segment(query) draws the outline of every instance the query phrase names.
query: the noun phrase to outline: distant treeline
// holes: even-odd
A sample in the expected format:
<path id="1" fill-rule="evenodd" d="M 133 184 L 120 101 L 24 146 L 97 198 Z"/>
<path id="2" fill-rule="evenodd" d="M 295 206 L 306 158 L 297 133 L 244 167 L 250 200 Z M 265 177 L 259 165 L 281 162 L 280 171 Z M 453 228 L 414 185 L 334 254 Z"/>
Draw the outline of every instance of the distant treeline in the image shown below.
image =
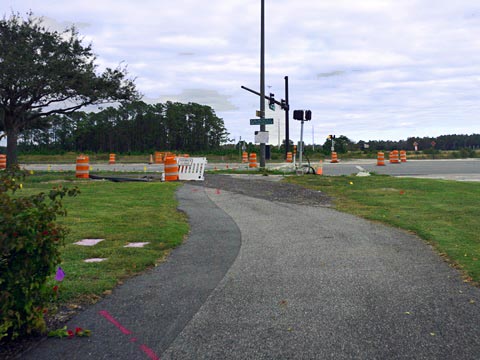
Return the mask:
<path id="1" fill-rule="evenodd" d="M 433 148 L 437 150 L 449 150 L 472 149 L 480 149 L 480 134 L 464 135 L 458 134 L 452 135 L 444 135 L 436 137 L 411 137 L 406 140 L 394 141 L 360 141 L 355 144 L 351 144 L 350 146 L 355 147 L 360 150 L 365 149 L 365 143 L 369 149 L 373 151 L 378 150 L 415 150 L 414 142 L 418 144 L 418 151 L 424 151 Z"/>
<path id="2" fill-rule="evenodd" d="M 156 150 L 207 151 L 218 149 L 225 141 L 228 134 L 224 125 L 223 119 L 219 118 L 211 107 L 192 103 L 187 104 L 170 102 L 154 104 L 147 104 L 141 101 L 116 107 L 109 107 L 98 112 L 77 112 L 67 115 L 57 115 L 46 118 L 43 125 L 38 128 L 24 130 L 19 137 L 19 151 L 24 152 L 54 152 L 63 151 L 88 152 L 144 153 Z"/>

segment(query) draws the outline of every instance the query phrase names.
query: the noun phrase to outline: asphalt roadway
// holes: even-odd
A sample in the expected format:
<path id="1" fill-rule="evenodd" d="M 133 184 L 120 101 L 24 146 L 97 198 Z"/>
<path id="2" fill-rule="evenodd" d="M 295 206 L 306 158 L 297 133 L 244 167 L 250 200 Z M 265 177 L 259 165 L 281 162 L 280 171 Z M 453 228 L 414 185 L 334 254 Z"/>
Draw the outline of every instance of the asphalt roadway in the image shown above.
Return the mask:
<path id="1" fill-rule="evenodd" d="M 459 159 L 437 160 L 409 160 L 405 163 L 395 164 L 390 164 L 387 159 L 386 166 L 377 166 L 375 159 L 355 160 L 344 160 L 340 159 L 340 163 L 332 164 L 327 161 L 322 163 L 324 175 L 347 175 L 359 173 L 363 169 L 369 172 L 373 172 L 395 176 L 402 176 L 432 178 L 452 180 L 469 181 L 480 181 L 480 159 Z M 112 165 L 105 163 L 93 163 L 91 173 L 108 170 L 121 172 L 126 171 L 143 171 L 148 174 L 157 173 L 161 173 L 164 169 L 162 164 L 141 164 L 119 163 Z M 33 170 L 47 170 L 58 171 L 62 170 L 75 171 L 75 164 L 25 164 L 21 166 Z M 230 163 L 207 163 L 206 170 L 241 168 L 248 169 L 248 164 Z M 267 162 L 266 167 L 268 168 L 289 171 L 294 169 L 292 164 L 282 163 Z M 319 165 L 318 161 L 310 163 L 314 167 Z"/>
<path id="2" fill-rule="evenodd" d="M 459 273 L 450 267 L 424 242 L 413 235 L 338 212 L 330 208 L 276 203 L 220 190 L 186 184 L 177 192 L 181 210 L 187 213 L 191 226 L 191 234 L 184 244 L 172 252 L 166 262 L 146 274 L 130 279 L 103 300 L 78 315 L 68 323 L 70 328 L 78 326 L 92 330 L 91 338 L 47 339 L 21 359 L 329 359 L 480 359 L 480 290 L 463 281 Z"/>

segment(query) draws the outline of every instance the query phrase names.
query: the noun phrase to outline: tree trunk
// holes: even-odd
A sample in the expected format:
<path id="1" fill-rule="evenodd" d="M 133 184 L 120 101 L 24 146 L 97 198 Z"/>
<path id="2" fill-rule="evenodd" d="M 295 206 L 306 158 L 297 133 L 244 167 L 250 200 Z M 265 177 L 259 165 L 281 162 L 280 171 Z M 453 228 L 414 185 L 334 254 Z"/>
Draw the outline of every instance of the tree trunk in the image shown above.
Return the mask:
<path id="1" fill-rule="evenodd" d="M 9 130 L 5 133 L 7 133 L 7 167 L 9 167 L 18 163 L 17 154 L 17 148 L 18 130 L 14 128 L 14 129 Z"/>

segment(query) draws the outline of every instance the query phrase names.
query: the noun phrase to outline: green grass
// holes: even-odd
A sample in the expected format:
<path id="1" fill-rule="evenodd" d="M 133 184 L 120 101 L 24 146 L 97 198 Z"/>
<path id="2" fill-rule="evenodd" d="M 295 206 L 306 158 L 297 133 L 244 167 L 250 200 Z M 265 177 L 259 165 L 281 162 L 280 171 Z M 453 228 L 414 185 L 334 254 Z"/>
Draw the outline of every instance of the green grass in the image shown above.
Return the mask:
<path id="1" fill-rule="evenodd" d="M 466 276 L 478 284 L 480 280 L 480 226 L 479 215 L 480 193 L 480 183 L 476 183 L 392 177 L 386 176 L 359 177 L 353 176 L 327 177 L 311 176 L 289 177 L 286 181 L 324 192 L 334 197 L 336 209 L 372 220 L 381 222 L 413 232 L 433 245 L 450 263 L 464 271 Z"/>
<path id="2" fill-rule="evenodd" d="M 185 215 L 177 210 L 177 203 L 174 193 L 179 184 L 155 182 L 128 182 L 118 183 L 103 181 L 76 180 L 73 175 L 53 173 L 39 173 L 28 177 L 19 193 L 23 195 L 45 191 L 59 185 L 69 187 L 78 186 L 81 192 L 76 198 L 65 198 L 63 202 L 68 213 L 66 218 L 59 218 L 59 221 L 70 229 L 65 246 L 62 251 L 62 267 L 67 275 L 60 285 L 59 300 L 67 303 L 97 298 L 107 291 L 112 289 L 124 279 L 156 265 L 164 258 L 168 251 L 181 243 L 189 229 Z M 106 240 L 92 247 L 79 246 L 72 243 L 86 238 L 100 238 Z M 129 242 L 151 242 L 145 248 L 123 248 Z M 102 263 L 84 263 L 87 258 L 108 258 Z M 52 277 L 50 283 L 53 287 L 55 282 Z"/>

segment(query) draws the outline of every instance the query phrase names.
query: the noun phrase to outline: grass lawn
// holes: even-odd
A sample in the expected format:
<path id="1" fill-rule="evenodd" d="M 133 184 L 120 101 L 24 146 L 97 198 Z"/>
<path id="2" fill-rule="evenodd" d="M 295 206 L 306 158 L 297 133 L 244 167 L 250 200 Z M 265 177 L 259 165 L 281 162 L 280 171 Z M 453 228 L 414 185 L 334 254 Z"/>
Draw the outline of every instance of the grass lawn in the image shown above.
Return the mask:
<path id="1" fill-rule="evenodd" d="M 349 176 L 332 177 L 308 176 L 294 176 L 286 178 L 288 182 L 319 190 L 334 197 L 335 205 L 337 209 L 372 220 L 381 222 L 413 232 L 433 245 L 452 264 L 464 271 L 467 280 L 472 280 L 478 284 L 480 280 L 480 183 L 378 176 L 363 177 Z"/>
<path id="2" fill-rule="evenodd" d="M 67 187 L 77 186 L 81 192 L 76 198 L 64 198 L 63 202 L 68 213 L 67 217 L 58 220 L 71 229 L 62 252 L 62 267 L 67 275 L 60 285 L 59 294 L 59 302 L 92 301 L 113 288 L 125 278 L 154 266 L 162 260 L 170 249 L 180 244 L 189 231 L 186 216 L 177 210 L 177 203 L 174 192 L 180 183 L 142 182 L 126 182 L 118 183 L 102 181 L 76 180 L 73 172 L 60 174 L 56 173 L 37 173 L 27 178 L 18 194 L 26 195 L 30 193 L 46 192 L 54 186 L 61 185 Z M 90 247 L 72 244 L 82 239 L 105 239 L 97 245 Z M 130 242 L 150 242 L 144 248 L 127 248 L 123 246 Z M 105 258 L 108 260 L 98 263 L 87 263 L 83 260 L 91 258 Z M 52 275 L 51 286 L 56 285 Z"/>

